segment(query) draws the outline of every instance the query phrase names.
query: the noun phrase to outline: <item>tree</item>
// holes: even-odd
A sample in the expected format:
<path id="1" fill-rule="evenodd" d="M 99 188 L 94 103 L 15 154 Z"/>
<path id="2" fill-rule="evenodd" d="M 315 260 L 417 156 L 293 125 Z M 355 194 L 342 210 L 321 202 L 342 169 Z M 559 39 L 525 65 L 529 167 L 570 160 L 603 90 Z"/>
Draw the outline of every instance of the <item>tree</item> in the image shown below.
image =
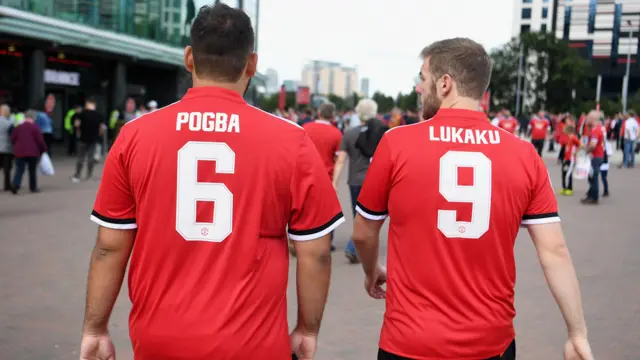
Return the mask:
<path id="1" fill-rule="evenodd" d="M 519 38 L 515 38 L 500 48 L 495 50 L 491 54 L 494 65 L 490 87 L 492 94 L 492 105 L 496 108 L 504 108 L 515 109 L 516 90 L 520 44 L 524 49 L 524 72 L 522 96 L 524 108 L 531 111 L 542 109 L 554 112 L 564 112 L 584 101 L 593 98 L 592 91 L 588 85 L 588 81 L 592 74 L 591 64 L 581 57 L 576 50 L 569 47 L 567 41 L 560 39 L 549 33 L 523 33 Z M 574 89 L 576 92 L 575 105 L 572 95 Z"/>
<path id="2" fill-rule="evenodd" d="M 278 107 L 279 103 L 280 93 L 279 92 L 268 95 L 265 95 L 259 99 L 259 106 L 263 111 L 271 112 L 275 111 Z M 286 95 L 285 105 L 285 109 L 288 109 L 290 107 L 296 107 L 296 92 L 287 92 Z"/>
<path id="3" fill-rule="evenodd" d="M 359 96 L 356 92 L 353 92 L 353 93 L 345 98 L 345 103 L 346 107 L 351 108 L 355 108 L 356 104 L 357 105 L 361 98 Z"/>
<path id="4" fill-rule="evenodd" d="M 328 101 L 329 101 L 335 105 L 337 110 L 344 110 L 346 106 L 346 104 L 345 99 L 341 97 L 334 94 L 329 94 L 327 97 Z"/>
<path id="5" fill-rule="evenodd" d="M 395 105 L 395 102 L 393 98 L 389 96 L 387 96 L 382 93 L 378 91 L 376 91 L 371 98 L 377 103 L 378 107 L 378 112 L 381 113 L 386 113 L 392 110 Z"/>
<path id="6" fill-rule="evenodd" d="M 414 87 L 409 93 L 405 94 L 399 93 L 396 99 L 396 106 L 403 110 L 416 111 L 418 103 L 418 95 Z"/>

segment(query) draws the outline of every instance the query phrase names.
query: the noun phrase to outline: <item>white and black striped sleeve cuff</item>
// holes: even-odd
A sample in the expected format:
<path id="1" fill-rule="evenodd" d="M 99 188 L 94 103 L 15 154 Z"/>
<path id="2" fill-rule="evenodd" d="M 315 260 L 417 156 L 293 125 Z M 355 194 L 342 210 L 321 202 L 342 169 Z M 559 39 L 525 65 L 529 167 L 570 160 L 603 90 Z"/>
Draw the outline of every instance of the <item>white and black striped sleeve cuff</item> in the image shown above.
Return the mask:
<path id="1" fill-rule="evenodd" d="M 551 223 L 560 222 L 561 220 L 557 212 L 540 214 L 528 215 L 524 214 L 521 224 L 524 225 L 529 225 L 544 224 Z"/>
<path id="2" fill-rule="evenodd" d="M 288 233 L 289 239 L 297 241 L 303 241 L 314 240 L 332 232 L 334 230 L 341 224 L 345 221 L 343 214 L 340 212 L 325 224 L 315 228 L 307 230 L 297 230 L 289 228 Z"/>
<path id="3" fill-rule="evenodd" d="M 137 229 L 136 218 L 121 219 L 117 219 L 111 218 L 104 216 L 93 210 L 91 214 L 90 219 L 91 220 L 99 225 L 107 228 L 123 230 Z"/>
<path id="4" fill-rule="evenodd" d="M 381 212 L 371 211 L 373 210 L 368 209 L 361 204 L 362 203 L 357 202 L 356 205 L 356 210 L 360 215 L 369 220 L 384 220 L 388 216 L 388 212 L 386 210 Z"/>

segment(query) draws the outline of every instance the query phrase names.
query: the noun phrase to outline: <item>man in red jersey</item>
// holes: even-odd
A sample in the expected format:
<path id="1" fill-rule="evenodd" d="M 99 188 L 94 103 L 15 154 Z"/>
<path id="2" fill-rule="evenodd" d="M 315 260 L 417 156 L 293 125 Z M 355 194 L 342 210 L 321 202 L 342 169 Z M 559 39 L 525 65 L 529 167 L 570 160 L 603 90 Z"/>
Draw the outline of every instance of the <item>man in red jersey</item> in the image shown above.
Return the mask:
<path id="1" fill-rule="evenodd" d="M 597 111 L 591 111 L 586 118 L 586 122 L 588 137 L 586 148 L 587 153 L 591 153 L 591 159 L 592 173 L 589 179 L 590 181 L 590 186 L 586 197 L 581 200 L 581 204 L 594 205 L 598 204 L 599 198 L 599 186 L 600 168 L 605 159 L 605 134 L 600 119 L 600 113 Z"/>
<path id="2" fill-rule="evenodd" d="M 518 130 L 519 126 L 519 122 L 512 116 L 508 110 L 505 110 L 505 117 L 500 120 L 498 124 L 498 127 L 512 134 L 516 134 Z"/>
<path id="3" fill-rule="evenodd" d="M 342 133 L 333 124 L 336 114 L 336 108 L 334 104 L 330 103 L 323 103 L 318 110 L 318 120 L 307 122 L 303 126 L 309 136 L 317 149 L 329 175 L 332 180 L 336 157 L 339 151 L 342 138 Z"/>
<path id="4" fill-rule="evenodd" d="M 303 126 L 316 148 L 324 164 L 330 179 L 333 179 L 333 174 L 337 155 L 339 151 L 340 145 L 342 138 L 342 132 L 333 125 L 336 114 L 336 108 L 334 104 L 330 103 L 325 103 L 320 106 L 317 114 L 319 119 L 307 122 Z M 333 232 L 332 231 L 330 237 L 332 244 L 333 238 Z M 331 251 L 335 251 L 335 247 L 331 244 Z"/>
<path id="5" fill-rule="evenodd" d="M 291 359 L 292 351 L 302 359 L 312 359 L 329 286 L 331 259 L 329 233 L 344 221 L 339 202 L 325 168 L 306 132 L 297 125 L 248 105 L 241 96 L 256 72 L 257 56 L 254 52 L 254 33 L 248 16 L 240 10 L 219 4 L 201 7 L 191 29 L 191 45 L 185 48 L 185 67 L 192 74 L 193 86 L 179 102 L 143 116 L 125 125 L 109 153 L 91 219 L 100 225 L 89 273 L 86 311 L 80 359 L 109 359 L 115 354 L 107 329 L 109 317 L 120 288 L 130 254 L 129 293 L 132 304 L 129 325 L 135 360 L 180 360 Z M 297 255 L 298 324 L 288 337 L 286 293 L 288 274 L 287 234 L 295 243 Z"/>
<path id="6" fill-rule="evenodd" d="M 544 142 L 549 131 L 549 121 L 544 117 L 542 111 L 536 116 L 535 114 L 532 118 L 529 125 L 529 130 L 531 134 L 531 142 L 537 151 L 540 156 L 542 156 L 543 146 L 544 148 Z"/>
<path id="7" fill-rule="evenodd" d="M 515 358 L 514 307 L 515 264 L 513 248 L 520 224 L 527 226 L 535 245 L 547 280 L 567 323 L 569 338 L 564 350 L 566 359 L 593 359 L 589 346 L 577 278 L 563 236 L 554 193 L 544 164 L 531 145 L 492 126 L 481 112 L 475 111 L 490 79 L 491 61 L 482 46 L 468 39 L 457 38 L 437 42 L 423 50 L 422 82 L 419 86 L 423 104 L 423 117 L 432 120 L 391 130 L 385 134 L 373 158 L 359 197 L 353 239 L 366 274 L 365 287 L 371 297 L 387 298 L 378 359 L 451 359 L 466 360 Z M 379 232 L 386 216 L 390 217 L 388 245 L 388 273 L 379 263 Z M 387 293 L 380 286 L 387 281 Z"/>

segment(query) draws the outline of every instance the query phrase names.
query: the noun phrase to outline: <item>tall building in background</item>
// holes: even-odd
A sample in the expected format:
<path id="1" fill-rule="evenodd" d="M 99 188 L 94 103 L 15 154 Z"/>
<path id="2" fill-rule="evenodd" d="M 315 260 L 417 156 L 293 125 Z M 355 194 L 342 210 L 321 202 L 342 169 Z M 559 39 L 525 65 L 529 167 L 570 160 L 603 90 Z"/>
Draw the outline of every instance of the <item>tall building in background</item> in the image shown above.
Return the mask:
<path id="1" fill-rule="evenodd" d="M 332 94 L 342 97 L 350 96 L 353 92 L 358 92 L 358 77 L 356 68 L 343 66 L 339 63 L 324 61 L 314 60 L 304 65 L 301 78 L 301 85 L 310 87 L 312 94 L 327 95 Z"/>
<path id="2" fill-rule="evenodd" d="M 553 20 L 555 17 L 555 37 L 570 41 L 570 46 L 578 50 L 580 54 L 591 62 L 597 74 L 602 75 L 602 96 L 610 98 L 620 97 L 623 79 L 626 69 L 627 55 L 631 54 L 629 93 L 632 94 L 640 89 L 640 78 L 637 62 L 639 51 L 638 40 L 640 33 L 640 0 L 515 0 L 512 34 L 516 37 L 525 32 L 552 31 Z M 595 76 L 591 84 L 595 87 L 596 81 Z M 557 11 L 554 17 L 554 7 Z"/>
<path id="3" fill-rule="evenodd" d="M 370 88 L 369 78 L 362 78 L 361 82 L 360 91 L 361 95 L 365 98 L 369 98 L 369 86 Z"/>
<path id="4" fill-rule="evenodd" d="M 277 71 L 271 68 L 270 68 L 268 69 L 267 69 L 265 74 L 267 79 L 266 85 L 267 91 L 268 94 L 272 94 L 278 92 L 280 89 L 280 85 Z"/>

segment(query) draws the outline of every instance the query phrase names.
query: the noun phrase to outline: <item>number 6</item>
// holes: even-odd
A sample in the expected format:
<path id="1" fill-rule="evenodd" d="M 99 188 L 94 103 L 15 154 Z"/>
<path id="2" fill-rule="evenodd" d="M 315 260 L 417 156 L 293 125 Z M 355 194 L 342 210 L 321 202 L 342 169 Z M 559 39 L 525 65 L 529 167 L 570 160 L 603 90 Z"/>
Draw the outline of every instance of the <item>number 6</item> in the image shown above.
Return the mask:
<path id="1" fill-rule="evenodd" d="M 215 173 L 226 174 L 233 174 L 235 170 L 235 154 L 227 144 L 214 142 L 201 142 L 189 141 L 178 152 L 177 175 L 176 224 L 176 230 L 186 241 L 197 241 L 222 242 L 227 236 L 231 234 L 233 221 L 233 195 L 225 184 L 219 183 L 203 183 L 197 181 L 197 172 L 198 160 L 206 160 L 215 161 L 216 166 Z M 214 210 L 213 223 L 197 223 L 196 218 L 196 203 L 197 200 L 215 202 Z"/>

